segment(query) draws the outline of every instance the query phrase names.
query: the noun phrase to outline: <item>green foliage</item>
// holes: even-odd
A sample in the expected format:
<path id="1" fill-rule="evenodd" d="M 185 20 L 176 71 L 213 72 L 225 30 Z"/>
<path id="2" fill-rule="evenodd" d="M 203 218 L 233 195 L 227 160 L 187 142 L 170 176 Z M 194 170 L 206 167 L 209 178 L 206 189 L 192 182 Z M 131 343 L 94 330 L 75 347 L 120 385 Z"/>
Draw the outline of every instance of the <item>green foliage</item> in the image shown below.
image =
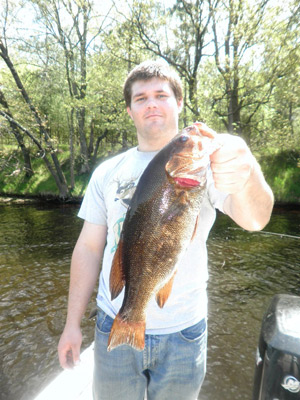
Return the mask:
<path id="1" fill-rule="evenodd" d="M 2 160 L 0 168 L 0 189 L 1 193 L 8 194 L 37 195 L 41 193 L 51 193 L 55 195 L 59 195 L 54 179 L 50 174 L 41 158 L 33 158 L 32 163 L 34 174 L 30 179 L 26 177 L 21 160 L 22 158 L 19 150 L 15 150 L 10 146 L 5 146 L 4 151 L 1 152 L 1 158 Z M 66 161 L 67 156 L 65 153 L 61 153 L 59 158 L 62 162 Z"/>
<path id="2" fill-rule="evenodd" d="M 107 131 L 106 140 L 114 145 L 118 143 L 123 145 L 126 140 L 130 144 L 134 142 L 135 132 L 129 119 L 125 107 L 125 102 L 123 99 L 123 85 L 126 75 L 126 62 L 121 69 L 122 62 L 116 63 L 114 59 L 107 54 L 98 54 L 92 58 L 89 69 L 89 80 L 90 82 L 88 96 L 89 101 L 88 105 L 89 117 L 94 123 L 97 137 Z"/>
<path id="3" fill-rule="evenodd" d="M 43 195 L 58 196 L 59 193 L 54 180 L 45 166 L 42 158 L 33 158 L 32 166 L 35 174 L 29 178 L 26 177 L 21 160 L 21 154 L 20 150 L 16 150 L 14 146 L 6 145 L 0 153 L 0 194 L 36 196 Z M 79 174 L 80 164 L 80 154 L 78 151 L 76 159 L 77 170 L 74 188 L 71 195 L 75 197 L 82 196 L 85 190 L 90 177 L 90 173 L 84 174 Z M 59 149 L 58 158 L 68 181 L 70 178 L 70 153 L 65 145 Z M 110 146 L 106 149 L 102 149 L 96 162 L 96 165 L 109 156 L 120 151 L 120 146 L 112 152 Z"/>
<path id="4" fill-rule="evenodd" d="M 123 83 L 129 70 L 147 58 L 162 58 L 171 63 L 181 76 L 185 92 L 185 106 L 180 118 L 180 128 L 199 118 L 218 132 L 231 131 L 241 134 L 262 160 L 268 159 L 274 170 L 265 162 L 268 178 L 279 199 L 289 197 L 299 199 L 297 180 L 299 167 L 287 166 L 281 171 L 274 167 L 281 151 L 300 151 L 300 69 L 298 60 L 300 56 L 299 36 L 300 26 L 298 0 L 288 0 L 281 3 L 276 0 L 238 0 L 210 1 L 198 1 L 176 0 L 166 3 L 155 0 L 106 1 L 107 7 L 86 0 L 61 3 L 57 0 L 26 0 L 10 2 L 1 0 L 0 29 L 6 37 L 0 36 L 8 47 L 8 52 L 33 104 L 47 127 L 66 178 L 70 182 L 73 163 L 69 159 L 71 149 L 70 142 L 73 137 L 76 176 L 74 192 L 81 193 L 85 180 L 84 175 L 79 177 L 80 166 L 86 158 L 82 148 L 82 141 L 87 142 L 89 167 L 93 168 L 93 160 L 136 144 L 136 131 L 127 114 L 122 94 Z M 14 188 L 21 193 L 56 190 L 52 178 L 48 180 L 48 170 L 42 168 L 43 160 L 37 157 L 38 151 L 28 136 L 21 132 L 26 146 L 31 148 L 33 168 L 38 171 L 32 181 L 27 181 L 15 171 L 22 169 L 22 158 L 19 152 L 10 152 L 11 159 L 6 158 L 0 162 L 3 189 L 8 192 Z M 0 56 L 0 84 L 14 119 L 33 134 L 45 148 L 44 139 L 7 66 Z M 7 121 L 0 117 L 0 138 L 3 145 L 14 145 L 16 140 Z M 24 30 L 24 10 L 35 20 Z M 55 5 L 60 14 L 61 32 L 58 25 Z M 268 157 L 274 157 L 274 165 Z M 84 15 L 88 18 L 84 26 Z M 273 156 L 265 155 L 267 150 Z"/>
<path id="5" fill-rule="evenodd" d="M 300 152 L 293 150 L 285 150 L 283 151 L 279 151 L 274 154 L 270 154 L 260 157 L 260 163 L 264 172 L 267 181 L 271 187 L 274 193 L 276 201 L 285 202 L 291 202 L 300 203 Z"/>

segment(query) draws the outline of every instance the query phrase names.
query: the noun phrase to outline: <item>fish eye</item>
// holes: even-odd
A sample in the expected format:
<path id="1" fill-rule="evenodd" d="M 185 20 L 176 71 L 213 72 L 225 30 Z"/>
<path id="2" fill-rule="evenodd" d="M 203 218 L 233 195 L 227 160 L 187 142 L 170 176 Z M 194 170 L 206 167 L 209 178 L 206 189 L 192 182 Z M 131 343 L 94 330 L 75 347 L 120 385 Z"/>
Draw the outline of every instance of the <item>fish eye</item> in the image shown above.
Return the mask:
<path id="1" fill-rule="evenodd" d="M 185 142 L 189 139 L 189 136 L 184 134 L 179 137 L 180 142 L 184 143 Z"/>

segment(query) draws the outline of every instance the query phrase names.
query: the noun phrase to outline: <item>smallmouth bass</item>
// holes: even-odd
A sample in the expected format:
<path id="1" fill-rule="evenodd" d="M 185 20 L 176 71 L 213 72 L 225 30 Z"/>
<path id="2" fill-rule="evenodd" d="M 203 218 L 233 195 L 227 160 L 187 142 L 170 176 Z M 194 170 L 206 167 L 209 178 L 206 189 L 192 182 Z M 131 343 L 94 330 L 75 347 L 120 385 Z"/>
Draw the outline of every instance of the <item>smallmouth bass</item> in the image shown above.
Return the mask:
<path id="1" fill-rule="evenodd" d="M 130 203 L 124 222 L 118 246 L 113 259 L 110 277 L 111 300 L 117 297 L 125 285 L 125 291 L 122 305 L 114 320 L 108 341 L 108 352 L 123 344 L 127 344 L 138 350 L 143 350 L 145 340 L 146 310 L 151 297 L 155 295 L 158 306 L 162 308 L 170 295 L 178 264 L 192 239 L 197 226 L 197 218 L 201 208 L 202 200 L 206 190 L 206 177 L 209 164 L 209 156 L 220 147 L 215 133 L 201 123 L 196 123 L 184 129 L 177 135 L 162 149 L 158 153 L 147 166 L 140 179 Z"/>

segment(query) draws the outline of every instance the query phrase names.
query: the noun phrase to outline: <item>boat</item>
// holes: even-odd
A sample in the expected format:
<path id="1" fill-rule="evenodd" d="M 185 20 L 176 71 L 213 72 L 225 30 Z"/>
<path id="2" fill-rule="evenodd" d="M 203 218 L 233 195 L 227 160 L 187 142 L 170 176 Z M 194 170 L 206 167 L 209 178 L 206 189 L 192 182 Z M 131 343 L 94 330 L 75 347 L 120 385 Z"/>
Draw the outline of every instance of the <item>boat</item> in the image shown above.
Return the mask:
<path id="1" fill-rule="evenodd" d="M 40 392 L 34 400 L 92 400 L 92 383 L 94 360 L 94 342 L 89 347 L 82 352 L 80 358 L 80 364 L 72 369 L 66 370 L 62 372 Z"/>
<path id="2" fill-rule="evenodd" d="M 256 364 L 254 378 L 253 395 L 252 400 L 300 400 L 300 297 L 286 294 L 278 294 L 273 297 L 270 304 L 263 317 L 256 358 Z"/>

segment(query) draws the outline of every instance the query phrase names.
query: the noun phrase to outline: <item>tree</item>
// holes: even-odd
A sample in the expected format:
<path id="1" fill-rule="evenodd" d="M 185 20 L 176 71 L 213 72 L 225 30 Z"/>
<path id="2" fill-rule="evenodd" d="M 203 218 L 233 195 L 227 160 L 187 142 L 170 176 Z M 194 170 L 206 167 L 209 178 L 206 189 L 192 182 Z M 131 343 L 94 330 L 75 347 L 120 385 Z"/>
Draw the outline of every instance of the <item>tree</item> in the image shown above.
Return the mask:
<path id="1" fill-rule="evenodd" d="M 130 18 L 138 36 L 142 43 L 141 49 L 146 50 L 153 55 L 161 58 L 165 60 L 176 69 L 186 86 L 186 91 L 187 95 L 185 104 L 192 115 L 193 120 L 201 118 L 201 112 L 198 106 L 198 99 L 197 95 L 198 87 L 198 72 L 200 64 L 205 54 L 205 50 L 209 43 L 208 31 L 210 22 L 214 11 L 218 4 L 219 0 L 198 0 L 194 1 L 182 0 L 177 0 L 175 4 L 170 8 L 166 8 L 162 3 L 150 0 L 144 2 L 134 1 L 130 7 L 131 13 Z"/>
<path id="2" fill-rule="evenodd" d="M 261 71 L 264 76 L 271 76 L 274 80 L 274 89 L 271 96 L 266 113 L 265 121 L 261 122 L 259 127 L 261 131 L 261 142 L 269 139 L 277 148 L 299 149 L 300 143 L 300 136 L 299 132 L 300 124 L 300 91 L 298 83 L 300 78 L 299 58 L 300 56 L 300 9 L 298 1 L 289 1 L 276 10 L 273 10 L 274 17 L 270 24 L 266 29 L 269 40 L 264 40 L 264 46 L 263 59 Z"/>
<path id="3" fill-rule="evenodd" d="M 223 118 L 223 122 L 229 132 L 243 133 L 243 124 L 241 118 L 241 109 L 250 104 L 245 104 L 245 96 L 241 96 L 241 92 L 246 93 L 247 87 L 244 86 L 247 73 L 250 73 L 245 60 L 247 52 L 256 42 L 260 26 L 265 15 L 266 6 L 269 0 L 262 0 L 250 3 L 246 0 L 228 0 L 222 2 L 221 8 L 216 12 L 213 13 L 213 28 L 215 51 L 215 60 L 217 68 L 223 79 L 224 83 L 224 91 L 219 98 L 215 98 L 216 112 Z M 227 107 L 226 113 L 216 105 L 225 99 Z M 224 51 L 223 57 L 221 54 L 222 47 Z"/>
<path id="4" fill-rule="evenodd" d="M 85 132 L 85 125 L 86 111 L 83 102 L 86 96 L 86 88 L 87 88 L 86 75 L 87 28 L 89 15 L 91 9 L 91 5 L 89 1 L 76 2 L 53 0 L 49 1 L 37 0 L 33 0 L 33 4 L 37 4 L 40 15 L 39 21 L 45 25 L 47 33 L 51 35 L 63 49 L 65 58 L 65 68 L 69 92 L 73 104 L 71 108 L 69 121 L 70 125 L 70 137 L 71 167 L 72 187 L 74 184 L 74 174 L 73 170 L 74 166 L 74 114 L 76 115 L 79 138 L 81 150 L 82 164 L 82 172 L 89 172 L 89 159 L 87 143 Z M 68 22 L 63 26 L 64 20 Z"/>
<path id="5" fill-rule="evenodd" d="M 55 180 L 57 186 L 61 197 L 66 197 L 68 193 L 68 188 L 66 180 L 55 151 L 52 145 L 47 124 L 47 122 L 43 120 L 38 110 L 33 103 L 17 71 L 12 60 L 9 55 L 8 48 L 5 42 L 5 38 L 0 37 L 0 56 L 7 66 L 15 82 L 17 88 L 21 94 L 23 99 L 36 123 L 40 136 L 44 142 L 43 146 L 36 138 L 34 142 L 44 154 L 44 160 L 49 171 Z M 6 112 L 1 110 L 1 115 L 7 119 L 12 124 L 22 130 L 33 140 L 34 135 L 30 134 L 29 130 L 25 129 Z M 50 154 L 51 162 L 48 158 L 47 154 Z"/>
<path id="6" fill-rule="evenodd" d="M 32 168 L 31 161 L 30 153 L 29 149 L 25 146 L 23 135 L 17 125 L 13 122 L 14 120 L 13 116 L 10 111 L 9 106 L 5 98 L 5 96 L 2 90 L 0 88 L 0 104 L 3 108 L 3 112 L 4 112 L 3 116 L 6 117 L 7 115 L 8 122 L 10 126 L 12 132 L 17 141 L 22 153 L 24 162 L 25 176 L 30 178 L 33 174 L 34 173 Z"/>
<path id="7" fill-rule="evenodd" d="M 246 0 L 227 0 L 222 2 L 221 6 L 213 15 L 213 26 L 215 53 L 215 63 L 222 80 L 219 88 L 214 96 L 213 106 L 215 112 L 221 119 L 227 130 L 242 135 L 249 144 L 253 138 L 255 130 L 259 130 L 257 117 L 262 117 L 258 114 L 262 108 L 266 111 L 278 82 L 284 76 L 288 76 L 291 65 L 291 57 L 294 50 L 289 44 L 287 25 L 287 20 L 282 20 L 282 15 L 287 15 L 287 4 L 274 7 L 273 0 L 258 0 L 254 2 Z"/>

